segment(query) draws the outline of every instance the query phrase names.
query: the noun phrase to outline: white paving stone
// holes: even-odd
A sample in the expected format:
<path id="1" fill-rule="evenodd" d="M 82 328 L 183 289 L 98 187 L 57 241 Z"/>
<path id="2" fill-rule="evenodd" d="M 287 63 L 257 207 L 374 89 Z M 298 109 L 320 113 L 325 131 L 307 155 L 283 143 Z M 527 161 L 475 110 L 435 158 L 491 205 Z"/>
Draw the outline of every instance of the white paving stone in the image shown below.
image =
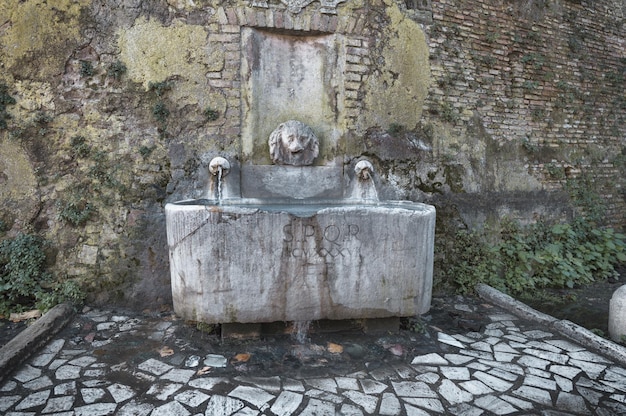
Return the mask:
<path id="1" fill-rule="evenodd" d="M 335 406 L 334 404 L 315 399 L 310 399 L 308 404 L 304 410 L 300 414 L 300 416 L 335 416 Z"/>
<path id="2" fill-rule="evenodd" d="M 367 394 L 377 394 L 381 393 L 389 387 L 385 384 L 377 381 L 366 379 L 360 379 L 359 381 L 361 385 L 363 392 Z"/>
<path id="3" fill-rule="evenodd" d="M 344 390 L 359 390 L 359 386 L 358 381 L 356 378 L 341 377 L 336 377 L 335 380 L 338 388 Z"/>
<path id="4" fill-rule="evenodd" d="M 152 411 L 151 416 L 188 416 L 192 414 L 182 405 L 176 401 L 172 401 L 156 408 Z"/>
<path id="5" fill-rule="evenodd" d="M 205 414 L 207 416 L 228 416 L 238 411 L 244 407 L 244 403 L 240 400 L 229 397 L 218 395 L 212 395 L 207 406 Z"/>
<path id="6" fill-rule="evenodd" d="M 442 343 L 456 347 L 461 349 L 465 348 L 465 345 L 461 342 L 455 338 L 447 334 L 440 332 L 436 335 L 438 336 L 438 341 Z"/>
<path id="7" fill-rule="evenodd" d="M 178 383 L 159 383 L 151 386 L 146 394 L 154 396 L 159 400 L 164 401 L 168 399 L 172 395 L 178 391 L 183 385 Z"/>
<path id="8" fill-rule="evenodd" d="M 519 410 L 513 406 L 509 403 L 497 397 L 492 395 L 484 396 L 478 398 L 474 401 L 474 405 L 481 408 L 493 413 L 497 415 L 504 415 L 513 413 Z"/>
<path id="9" fill-rule="evenodd" d="M 489 320 L 490 318 L 493 322 L 510 321 L 516 321 L 517 319 L 516 317 L 510 314 L 502 313 L 498 313 L 500 314 L 495 314 L 489 315 Z"/>
<path id="10" fill-rule="evenodd" d="M 101 416 L 110 415 L 114 413 L 118 404 L 112 403 L 95 403 L 97 404 L 92 404 L 75 408 L 74 411 L 76 416 Z"/>
<path id="11" fill-rule="evenodd" d="M 33 358 L 30 362 L 32 366 L 38 367 L 42 367 L 46 366 L 53 360 L 56 355 L 56 353 L 41 353 Z"/>
<path id="12" fill-rule="evenodd" d="M 74 403 L 75 398 L 72 396 L 64 396 L 60 397 L 54 397 L 49 399 L 45 407 L 41 412 L 45 414 L 63 412 L 71 410 Z"/>
<path id="13" fill-rule="evenodd" d="M 473 377 L 479 380 L 491 388 L 497 391 L 501 392 L 505 392 L 513 387 L 513 383 L 511 383 L 498 377 L 495 377 L 482 371 L 478 371 L 473 374 Z"/>
<path id="14" fill-rule="evenodd" d="M 537 368 L 545 370 L 552 362 L 537 357 L 525 355 L 519 358 L 517 362 L 521 365 L 524 366 Z"/>
<path id="15" fill-rule="evenodd" d="M 143 371 L 149 372 L 150 373 L 159 376 L 165 373 L 173 368 L 171 365 L 167 364 L 155 359 L 149 359 L 139 364 L 138 368 Z"/>
<path id="16" fill-rule="evenodd" d="M 401 414 L 402 408 L 399 400 L 394 394 L 390 393 L 383 393 L 382 400 L 380 405 L 379 414 L 385 416 L 397 416 Z"/>
<path id="17" fill-rule="evenodd" d="M 336 381 L 332 378 L 313 378 L 315 379 L 305 380 L 306 384 L 310 385 L 311 387 L 333 393 L 337 393 L 337 385 Z"/>
<path id="18" fill-rule="evenodd" d="M 479 342 L 472 343 L 470 346 L 471 348 L 477 351 L 481 351 L 489 353 L 493 353 L 492 345 L 488 343 L 483 341 L 479 341 Z"/>
<path id="19" fill-rule="evenodd" d="M 107 389 L 110 393 L 116 403 L 120 403 L 129 399 L 136 395 L 132 387 L 117 383 L 107 387 Z"/>
<path id="20" fill-rule="evenodd" d="M 392 382 L 392 385 L 397 395 L 401 397 L 412 397 L 433 398 L 437 397 L 436 393 L 424 382 L 416 382 L 404 381 L 402 382 Z"/>
<path id="21" fill-rule="evenodd" d="M 534 405 L 530 402 L 517 398 L 507 395 L 501 395 L 500 398 L 506 401 L 516 407 L 522 410 L 529 410 L 533 409 Z"/>
<path id="22" fill-rule="evenodd" d="M 483 414 L 485 412 L 481 409 L 466 403 L 460 404 L 447 409 L 447 412 L 453 415 L 458 416 L 478 416 Z"/>
<path id="23" fill-rule="evenodd" d="M 40 351 L 44 354 L 49 353 L 56 354 L 61 350 L 65 343 L 65 339 L 58 339 L 50 342 Z"/>
<path id="24" fill-rule="evenodd" d="M 130 402 L 126 404 L 120 409 L 116 412 L 116 416 L 148 416 L 152 411 L 154 407 L 152 404 L 146 403 L 136 402 L 135 400 L 131 400 Z"/>
<path id="25" fill-rule="evenodd" d="M 56 380 L 68 380 L 77 379 L 80 377 L 81 367 L 70 365 L 63 365 L 57 369 L 55 373 Z"/>
<path id="26" fill-rule="evenodd" d="M 197 390 L 188 390 L 176 395 L 174 398 L 175 400 L 192 408 L 196 408 L 206 401 L 210 399 L 210 396 L 201 392 Z"/>
<path id="27" fill-rule="evenodd" d="M 480 395 L 489 394 L 494 392 L 494 390 L 490 388 L 480 381 L 476 380 L 471 380 L 464 382 L 460 383 L 459 385 L 473 395 Z"/>
<path id="28" fill-rule="evenodd" d="M 227 366 L 228 362 L 227 358 L 221 355 L 213 354 L 209 354 L 205 356 L 204 361 L 204 365 L 207 366 L 217 368 L 223 368 Z"/>
<path id="29" fill-rule="evenodd" d="M 46 403 L 50 395 L 50 390 L 46 390 L 39 392 L 33 393 L 25 397 L 15 408 L 17 410 L 24 410 L 29 409 L 40 406 Z"/>
<path id="30" fill-rule="evenodd" d="M 495 360 L 499 362 L 504 362 L 509 363 L 519 356 L 519 354 L 514 354 L 499 352 L 495 352 L 494 355 Z"/>
<path id="31" fill-rule="evenodd" d="M 0 396 L 0 412 L 4 412 L 5 411 L 12 406 L 22 398 L 22 396 L 18 395 L 8 395 L 6 396 Z"/>
<path id="32" fill-rule="evenodd" d="M 343 393 L 343 395 L 351 400 L 356 404 L 362 408 L 363 408 L 366 413 L 373 413 L 376 409 L 378 405 L 378 397 L 370 395 L 365 394 L 357 391 L 350 390 Z"/>
<path id="33" fill-rule="evenodd" d="M 68 362 L 68 364 L 80 367 L 86 367 L 96 362 L 98 360 L 94 357 L 90 356 L 83 356 L 72 360 Z"/>
<path id="34" fill-rule="evenodd" d="M 197 378 L 192 380 L 188 383 L 189 387 L 198 388 L 209 391 L 213 389 L 216 385 L 224 383 L 228 383 L 228 379 L 221 377 L 209 377 L 205 378 Z"/>
<path id="35" fill-rule="evenodd" d="M 514 349 L 504 342 L 501 342 L 493 346 L 494 353 L 495 352 L 499 352 L 504 353 L 515 354 L 515 355 L 519 354 L 519 351 Z"/>
<path id="36" fill-rule="evenodd" d="M 22 383 L 28 382 L 41 376 L 42 374 L 41 369 L 33 367 L 30 365 L 26 365 L 18 371 L 14 376 L 14 379 Z"/>
<path id="37" fill-rule="evenodd" d="M 516 396 L 544 405 L 548 406 L 552 406 L 552 400 L 549 392 L 535 387 L 527 386 L 522 386 L 513 392 Z"/>
<path id="38" fill-rule="evenodd" d="M 545 342 L 549 344 L 557 347 L 561 349 L 569 352 L 580 351 L 584 350 L 584 347 L 581 346 L 565 340 L 545 340 Z"/>
<path id="39" fill-rule="evenodd" d="M 17 383 L 15 381 L 11 380 L 8 380 L 10 381 L 6 381 L 3 385 L 0 386 L 0 392 L 9 392 L 13 390 L 17 387 Z"/>
<path id="40" fill-rule="evenodd" d="M 545 331 L 537 330 L 529 330 L 531 331 L 527 331 L 523 332 L 526 337 L 533 339 L 540 339 L 549 338 L 553 337 L 553 334 Z"/>
<path id="41" fill-rule="evenodd" d="M 305 392 L 304 394 L 307 396 L 325 401 L 334 403 L 339 404 L 344 401 L 343 397 L 336 394 L 321 390 L 316 389 L 312 389 Z"/>
<path id="42" fill-rule="evenodd" d="M 586 407 L 585 400 L 581 396 L 568 393 L 564 392 L 559 392 L 557 400 L 556 405 L 559 410 L 581 414 L 589 413 L 589 409 Z"/>
<path id="43" fill-rule="evenodd" d="M 195 374 L 195 370 L 179 369 L 175 368 L 160 376 L 161 380 L 166 380 L 178 383 L 186 384 L 191 378 Z"/>
<path id="44" fill-rule="evenodd" d="M 357 407 L 351 404 L 349 404 L 343 403 L 341 407 L 339 414 L 339 415 L 344 416 L 363 416 L 363 411 Z"/>
<path id="45" fill-rule="evenodd" d="M 451 380 L 470 380 L 470 375 L 469 370 L 465 367 L 442 367 L 441 372 L 444 377 Z"/>
<path id="46" fill-rule="evenodd" d="M 83 400 L 86 404 L 90 404 L 94 403 L 98 401 L 106 395 L 105 390 L 98 388 L 81 388 L 80 391 Z"/>
<path id="47" fill-rule="evenodd" d="M 532 375 L 527 375 L 524 379 L 523 384 L 528 386 L 537 387 L 541 389 L 548 390 L 556 390 L 557 383 L 554 380 L 536 376 Z"/>
<path id="48" fill-rule="evenodd" d="M 71 382 L 67 382 L 59 384 L 54 387 L 54 395 L 58 396 L 67 395 L 75 395 L 77 391 L 76 386 L 76 382 L 74 381 L 69 381 Z"/>
<path id="49" fill-rule="evenodd" d="M 460 365 L 465 364 L 473 360 L 474 360 L 474 358 L 466 355 L 456 354 L 446 354 L 444 356 L 446 360 L 455 365 Z"/>
<path id="50" fill-rule="evenodd" d="M 303 395 L 299 393 L 287 391 L 282 391 L 270 409 L 272 413 L 278 416 L 291 416 L 297 410 L 301 403 L 303 399 Z"/>
<path id="51" fill-rule="evenodd" d="M 35 379 L 23 384 L 23 387 L 30 390 L 40 390 L 44 388 L 49 387 L 53 385 L 53 383 L 48 376 L 45 375 L 43 376 Z"/>
<path id="52" fill-rule="evenodd" d="M 428 372 L 426 373 L 420 374 L 415 377 L 415 381 L 422 381 L 429 384 L 433 384 L 440 380 L 440 375 L 434 372 Z M 446 368 L 447 367 L 442 367 L 441 366 L 442 370 Z"/>
<path id="53" fill-rule="evenodd" d="M 288 379 L 287 379 L 283 381 L 283 389 L 285 390 L 299 392 L 304 392 L 305 390 L 304 386 L 302 382 L 298 380 Z"/>
<path id="54" fill-rule="evenodd" d="M 573 383 L 570 379 L 554 374 L 554 378 L 560 390 L 564 391 L 565 392 L 571 392 L 573 389 Z"/>
<path id="55" fill-rule="evenodd" d="M 277 393 L 281 392 L 281 379 L 277 376 L 272 377 L 236 377 L 235 380 L 245 383 L 249 384 L 253 384 L 254 386 L 270 392 Z"/>
<path id="56" fill-rule="evenodd" d="M 608 367 L 603 364 L 598 364 L 586 361 L 571 358 L 569 362 L 570 365 L 577 367 L 581 369 L 587 374 L 589 378 L 594 379 L 598 378 L 603 371 Z"/>
<path id="57" fill-rule="evenodd" d="M 500 368 L 493 368 L 487 372 L 489 374 L 495 377 L 497 377 L 506 380 L 510 382 L 515 382 L 520 376 L 511 372 L 504 370 Z"/>
<path id="58" fill-rule="evenodd" d="M 577 351 L 569 352 L 568 355 L 572 358 L 578 360 L 590 362 L 595 363 L 600 363 L 609 364 L 610 361 L 598 354 L 582 350 L 584 351 Z"/>
<path id="59" fill-rule="evenodd" d="M 444 408 L 442 402 L 437 398 L 412 398 L 406 397 L 408 398 L 402 398 L 402 401 L 421 408 L 431 411 L 440 413 L 444 412 Z"/>
<path id="60" fill-rule="evenodd" d="M 470 393 L 461 389 L 450 380 L 443 380 L 440 385 L 438 389 L 439 394 L 448 402 L 453 405 L 461 403 L 470 401 L 473 399 L 473 395 Z"/>
<path id="61" fill-rule="evenodd" d="M 239 386 L 229 393 L 229 396 L 243 400 L 250 403 L 262 411 L 267 407 L 267 403 L 275 398 L 275 395 L 270 394 L 263 390 L 258 388 L 246 386 Z"/>
<path id="62" fill-rule="evenodd" d="M 415 407 L 405 403 L 405 407 L 407 416 L 429 416 L 430 414 L 426 411 Z"/>
<path id="63" fill-rule="evenodd" d="M 557 353 L 536 349 L 527 348 L 522 351 L 525 354 L 547 360 L 553 363 L 558 364 L 562 364 L 560 365 L 566 364 L 569 359 L 568 355 Z"/>
<path id="64" fill-rule="evenodd" d="M 440 355 L 436 353 L 432 353 L 424 355 L 417 356 L 412 360 L 411 365 L 430 365 L 434 366 L 447 365 L 450 363 Z"/>

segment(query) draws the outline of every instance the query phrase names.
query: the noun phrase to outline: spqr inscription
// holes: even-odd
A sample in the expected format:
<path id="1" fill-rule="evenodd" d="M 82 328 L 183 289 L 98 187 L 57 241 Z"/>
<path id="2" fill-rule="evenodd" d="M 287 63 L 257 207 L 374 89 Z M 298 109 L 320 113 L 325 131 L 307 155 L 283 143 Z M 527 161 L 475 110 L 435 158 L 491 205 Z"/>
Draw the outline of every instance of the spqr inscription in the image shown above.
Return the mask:
<path id="1" fill-rule="evenodd" d="M 331 224 L 321 227 L 315 224 L 309 224 L 298 221 L 293 221 L 283 227 L 283 256 L 304 260 L 312 260 L 316 258 L 323 258 L 324 262 L 328 263 L 341 259 L 348 259 L 353 255 L 352 251 L 358 250 L 358 245 L 353 244 L 354 240 L 358 240 L 359 230 L 359 226 L 355 224 Z"/>

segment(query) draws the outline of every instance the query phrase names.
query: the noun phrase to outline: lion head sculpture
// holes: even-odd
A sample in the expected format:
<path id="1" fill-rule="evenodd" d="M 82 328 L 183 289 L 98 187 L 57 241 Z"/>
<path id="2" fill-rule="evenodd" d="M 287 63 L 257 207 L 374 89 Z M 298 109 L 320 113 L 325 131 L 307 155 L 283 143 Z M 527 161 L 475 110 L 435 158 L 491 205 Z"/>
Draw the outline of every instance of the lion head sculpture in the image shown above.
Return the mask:
<path id="1" fill-rule="evenodd" d="M 300 166 L 311 165 L 319 153 L 319 142 L 317 138 L 310 127 L 300 121 L 290 120 L 279 125 L 270 135 L 269 140 L 270 155 L 272 160 L 275 164 Z"/>

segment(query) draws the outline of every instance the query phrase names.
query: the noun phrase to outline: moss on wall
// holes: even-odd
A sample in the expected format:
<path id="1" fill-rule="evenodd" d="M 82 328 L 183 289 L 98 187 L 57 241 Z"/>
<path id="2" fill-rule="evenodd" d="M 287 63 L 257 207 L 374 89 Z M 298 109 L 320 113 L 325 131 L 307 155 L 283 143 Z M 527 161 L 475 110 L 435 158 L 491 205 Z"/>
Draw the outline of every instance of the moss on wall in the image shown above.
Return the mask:
<path id="1" fill-rule="evenodd" d="M 421 118 L 423 106 L 431 82 L 428 45 L 424 33 L 418 24 L 405 16 L 394 1 L 388 0 L 385 3 L 385 11 L 390 24 L 384 28 L 380 37 L 376 39 L 376 48 L 379 52 L 373 57 L 374 63 L 373 70 L 365 83 L 365 94 L 364 103 L 365 111 L 363 115 L 362 124 L 368 126 L 380 126 L 386 129 L 393 123 L 413 128 L 417 125 Z"/>
<path id="2" fill-rule="evenodd" d="M 15 74 L 21 78 L 29 78 L 44 81 L 63 73 L 68 53 L 80 43 L 82 26 L 81 19 L 83 7 L 89 7 L 90 1 L 59 0 L 52 2 L 40 0 L 4 0 L 0 6 L 0 25 L 2 26 L 0 40 L 0 59 L 4 64 L 4 71 Z"/>

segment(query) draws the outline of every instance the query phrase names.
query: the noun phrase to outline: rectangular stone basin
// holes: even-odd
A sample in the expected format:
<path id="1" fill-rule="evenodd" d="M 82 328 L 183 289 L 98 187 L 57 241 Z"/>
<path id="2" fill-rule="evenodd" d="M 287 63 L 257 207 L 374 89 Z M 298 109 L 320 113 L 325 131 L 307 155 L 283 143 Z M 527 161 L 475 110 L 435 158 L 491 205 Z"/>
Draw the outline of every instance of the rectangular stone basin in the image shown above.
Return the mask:
<path id="1" fill-rule="evenodd" d="M 303 321 L 325 319 L 351 319 L 411 316 L 428 312 L 431 302 L 435 217 L 435 208 L 425 204 L 400 201 L 391 201 L 375 204 L 304 204 L 292 205 L 235 203 L 211 204 L 207 201 L 184 201 L 165 205 L 174 310 L 181 318 L 209 323 L 257 323 L 281 321 Z"/>

